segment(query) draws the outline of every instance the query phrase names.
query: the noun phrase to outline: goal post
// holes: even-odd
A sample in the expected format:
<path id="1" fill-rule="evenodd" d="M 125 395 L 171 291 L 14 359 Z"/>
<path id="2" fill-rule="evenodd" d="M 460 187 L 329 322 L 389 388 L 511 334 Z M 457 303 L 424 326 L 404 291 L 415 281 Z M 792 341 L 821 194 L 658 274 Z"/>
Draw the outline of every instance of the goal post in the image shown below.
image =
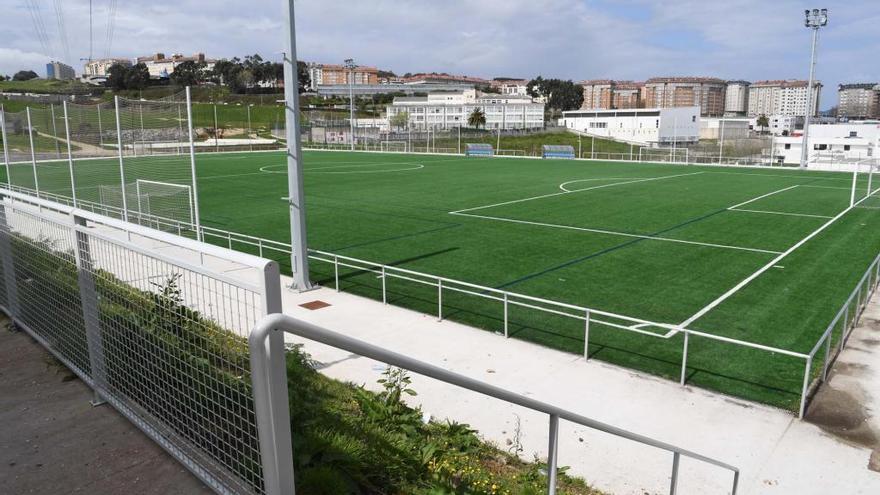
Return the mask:
<path id="1" fill-rule="evenodd" d="M 137 213 L 148 218 L 157 217 L 187 224 L 198 232 L 195 220 L 195 204 L 193 190 L 190 185 L 172 183 L 140 179 L 136 179 L 135 184 L 134 198 L 137 204 Z"/>
<path id="2" fill-rule="evenodd" d="M 385 152 L 408 152 L 408 145 L 407 141 L 396 141 L 391 140 L 387 141 L 380 141 L 380 151 Z"/>

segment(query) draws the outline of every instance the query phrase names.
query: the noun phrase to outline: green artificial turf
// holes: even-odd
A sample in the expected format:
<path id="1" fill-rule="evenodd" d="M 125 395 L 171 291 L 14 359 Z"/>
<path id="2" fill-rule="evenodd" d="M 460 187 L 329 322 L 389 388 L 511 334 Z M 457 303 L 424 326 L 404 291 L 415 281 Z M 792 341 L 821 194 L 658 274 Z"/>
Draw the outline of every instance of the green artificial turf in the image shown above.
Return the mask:
<path id="1" fill-rule="evenodd" d="M 305 152 L 304 159 L 308 243 L 311 248 L 505 290 L 666 324 L 681 324 L 846 208 L 849 203 L 851 175 L 839 173 L 648 164 L 340 152 Z M 687 326 L 691 329 L 802 353 L 810 351 L 880 249 L 880 210 L 857 207 Z M 284 154 L 273 153 L 197 154 L 201 218 L 204 225 L 279 241 L 290 241 Z M 689 341 L 687 383 L 789 409 L 798 407 L 804 373 L 804 360 L 693 336 Z M 658 338 L 665 330 L 649 326 L 640 328 L 654 336 L 627 331 L 601 323 L 623 321 L 595 315 L 590 328 L 590 357 L 678 380 L 681 369 L 683 333 Z M 584 322 L 511 305 L 509 335 L 580 355 L 584 350 Z M 503 303 L 446 290 L 443 302 L 444 317 L 498 332 L 503 330 Z M 437 311 L 437 288 L 388 277 L 389 302 L 433 314 Z M 126 179 L 155 178 L 157 173 L 185 177 L 189 157 L 126 158 Z M 80 199 L 96 199 L 93 185 L 107 177 L 119 180 L 117 160 L 79 160 L 75 166 Z M 340 272 L 341 289 L 381 299 L 381 280 L 368 271 L 343 268 Z M 70 189 L 63 162 L 39 165 L 41 188 L 65 195 Z M 313 261 L 310 279 L 323 285 L 334 285 L 333 265 Z M 265 251 L 288 269 L 287 257 Z M 256 248 L 235 243 L 232 247 L 255 254 Z M 732 212 L 729 207 L 755 199 L 747 204 Z M 867 187 L 864 176 L 859 178 L 860 191 Z"/>

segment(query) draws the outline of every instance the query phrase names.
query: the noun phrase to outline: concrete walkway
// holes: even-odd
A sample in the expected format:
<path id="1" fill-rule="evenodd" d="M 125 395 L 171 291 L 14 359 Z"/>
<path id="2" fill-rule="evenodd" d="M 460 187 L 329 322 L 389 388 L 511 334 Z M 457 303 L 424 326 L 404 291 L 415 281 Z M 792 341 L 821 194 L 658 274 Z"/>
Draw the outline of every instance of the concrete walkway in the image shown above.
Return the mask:
<path id="1" fill-rule="evenodd" d="M 798 420 L 788 412 L 720 395 L 605 364 L 520 341 L 418 313 L 329 289 L 321 289 L 304 293 L 284 292 L 285 312 L 299 318 L 493 384 L 635 432 L 651 436 L 738 466 L 742 472 L 740 494 L 880 494 L 880 474 L 868 468 L 880 429 L 880 355 L 875 351 L 880 341 L 880 305 L 875 298 L 831 376 L 829 386 L 815 400 L 810 417 L 822 426 Z M 617 494 L 668 493 L 672 455 L 642 445 L 565 423 L 560 429 L 560 463 L 598 488 Z M 413 400 L 435 418 L 449 418 L 472 425 L 487 439 L 512 450 L 521 445 L 521 456 L 546 458 L 548 417 L 420 377 L 414 377 L 413 388 L 420 394 Z M 325 374 L 374 388 L 384 365 L 307 341 L 306 348 L 321 364 Z M 687 460 L 682 462 L 679 494 L 729 493 L 729 472 Z M 318 300 L 331 305 L 310 311 L 298 305 Z M 841 397 L 846 397 L 847 408 L 836 407 Z"/>
<path id="2" fill-rule="evenodd" d="M 183 467 L 108 405 L 90 406 L 92 391 L 24 332 L 11 332 L 5 328 L 7 320 L 4 316 L 0 321 L 0 493 L 11 495 L 28 494 L 201 494 L 213 493 Z"/>

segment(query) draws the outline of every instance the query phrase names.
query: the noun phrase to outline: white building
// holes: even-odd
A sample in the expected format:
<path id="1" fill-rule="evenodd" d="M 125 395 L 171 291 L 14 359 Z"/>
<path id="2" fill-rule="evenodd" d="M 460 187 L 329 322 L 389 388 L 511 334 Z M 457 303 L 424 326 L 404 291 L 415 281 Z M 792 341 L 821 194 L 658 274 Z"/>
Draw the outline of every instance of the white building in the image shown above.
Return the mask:
<path id="1" fill-rule="evenodd" d="M 172 54 L 171 58 L 166 58 L 163 53 L 157 53 L 151 56 L 136 58 L 136 63 L 144 63 L 148 70 L 151 78 L 161 79 L 168 78 L 174 71 L 177 66 L 185 62 L 193 62 L 205 64 L 204 68 L 208 71 L 213 69 L 215 61 L 207 59 L 203 53 L 198 53 L 190 57 L 186 57 L 180 54 Z"/>
<path id="2" fill-rule="evenodd" d="M 880 122 L 860 123 L 830 124 L 811 125 L 809 129 L 808 148 L 809 166 L 815 166 L 819 168 L 837 165 L 852 165 L 869 158 L 875 158 L 880 150 Z M 799 164 L 801 159 L 802 136 L 780 137 L 775 140 L 774 155 L 781 158 L 785 164 Z"/>
<path id="3" fill-rule="evenodd" d="M 807 81 L 789 80 L 776 80 L 772 81 L 761 81 L 753 83 L 749 88 L 748 101 L 748 115 L 753 117 L 762 115 L 805 116 L 807 112 Z M 814 85 L 813 97 L 810 111 L 813 116 L 818 115 L 819 101 L 822 85 L 818 80 Z"/>
<path id="4" fill-rule="evenodd" d="M 110 67 L 118 64 L 127 67 L 131 67 L 132 63 L 130 59 L 120 58 L 106 58 L 87 62 L 84 66 L 83 75 L 87 77 L 104 77 L 108 76 Z"/>
<path id="5" fill-rule="evenodd" d="M 611 110 L 577 110 L 564 112 L 560 124 L 569 129 L 601 137 L 653 146 L 666 146 L 675 143 L 691 143 L 699 141 L 700 131 L 700 106 L 666 108 Z"/>
<path id="6" fill-rule="evenodd" d="M 702 117 L 700 120 L 700 139 L 708 139 L 717 140 L 722 138 L 726 139 L 747 139 L 750 135 L 750 130 L 751 126 L 750 119 L 746 118 L 733 118 L 729 117 L 721 118 L 712 118 Z"/>
<path id="7" fill-rule="evenodd" d="M 528 80 L 506 79 L 502 79 L 500 80 L 493 80 L 491 86 L 499 91 L 501 95 L 516 96 L 528 96 L 527 91 Z"/>
<path id="8" fill-rule="evenodd" d="M 396 115 L 403 113 L 408 114 L 409 127 L 415 130 L 428 128 L 435 129 L 450 129 L 460 127 L 468 127 L 468 118 L 475 109 L 482 109 L 486 119 L 485 129 L 511 129 L 544 128 L 544 103 L 533 102 L 531 98 L 522 96 L 486 94 L 478 96 L 476 90 L 468 90 L 430 93 L 424 97 L 396 97 L 391 105 L 388 105 L 386 114 L 389 122 L 393 122 Z"/>
<path id="9" fill-rule="evenodd" d="M 726 87 L 724 113 L 727 116 L 745 116 L 748 111 L 749 91 L 750 83 L 746 81 L 728 81 Z"/>

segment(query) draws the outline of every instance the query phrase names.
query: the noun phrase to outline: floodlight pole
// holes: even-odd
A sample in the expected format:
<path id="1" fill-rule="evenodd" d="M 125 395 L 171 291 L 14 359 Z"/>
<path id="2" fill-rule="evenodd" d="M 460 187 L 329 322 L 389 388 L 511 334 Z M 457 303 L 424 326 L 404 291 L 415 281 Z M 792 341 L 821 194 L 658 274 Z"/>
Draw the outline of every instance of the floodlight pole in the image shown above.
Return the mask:
<path id="1" fill-rule="evenodd" d="M 66 100 L 62 102 L 63 104 L 63 111 L 65 126 L 65 133 L 67 148 L 69 171 L 71 185 L 72 201 L 75 209 L 77 206 L 77 202 L 75 178 L 73 167 L 72 149 L 70 135 L 67 101 Z"/>
<path id="2" fill-rule="evenodd" d="M 7 184 L 11 186 L 12 182 L 9 160 L 9 142 L 7 138 L 6 131 L 5 111 L 3 105 L 0 105 L 0 137 L 2 137 L 3 143 L 3 150 L 4 164 L 6 171 Z"/>
<path id="3" fill-rule="evenodd" d="M 300 136 L 300 105 L 298 91 L 298 83 L 294 4 L 294 0 L 286 0 L 289 27 L 287 32 L 286 47 L 284 58 L 284 81 L 287 152 L 287 162 L 289 206 L 291 239 L 291 266 L 293 281 L 293 288 L 303 291 L 311 289 L 308 258 L 306 221 L 304 199 L 301 134 Z M 290 486 L 292 486 L 292 473 L 290 473 Z"/>
<path id="4" fill-rule="evenodd" d="M 354 133 L 355 129 L 354 120 L 353 86 L 354 80 L 354 69 L 358 66 L 354 64 L 353 59 L 346 59 L 344 62 L 344 67 L 348 69 L 349 77 L 349 89 L 350 111 L 350 150 L 355 152 L 355 138 Z"/>
<path id="5" fill-rule="evenodd" d="M 802 144 L 802 153 L 800 166 L 801 170 L 807 168 L 808 162 L 808 144 L 809 128 L 813 107 L 814 74 L 815 70 L 817 45 L 819 28 L 827 25 L 828 20 L 827 9 L 814 9 L 805 11 L 805 27 L 812 29 L 811 55 L 809 75 L 807 90 L 807 96 Z"/>
<path id="6" fill-rule="evenodd" d="M 38 197 L 39 197 L 39 184 L 36 163 L 34 146 L 33 135 L 33 131 L 31 121 L 30 107 L 26 107 L 26 113 L 29 139 L 32 162 L 33 169 L 33 173 L 35 185 L 35 189 Z"/>
<path id="7" fill-rule="evenodd" d="M 200 211 L 198 191 L 194 142 L 191 96 L 191 90 L 188 85 L 185 90 L 186 94 L 187 122 L 188 137 L 189 145 L 190 162 L 192 185 L 193 218 L 196 233 L 198 241 L 204 241 L 204 238 L 200 222 Z M 140 196 L 137 197 L 140 201 Z"/>
<path id="8" fill-rule="evenodd" d="M 124 165 L 123 154 L 123 140 L 121 130 L 120 108 L 119 103 L 119 95 L 114 96 L 114 100 L 116 119 L 117 138 L 118 152 L 120 175 L 123 216 L 123 220 L 127 222 L 128 218 Z"/>

